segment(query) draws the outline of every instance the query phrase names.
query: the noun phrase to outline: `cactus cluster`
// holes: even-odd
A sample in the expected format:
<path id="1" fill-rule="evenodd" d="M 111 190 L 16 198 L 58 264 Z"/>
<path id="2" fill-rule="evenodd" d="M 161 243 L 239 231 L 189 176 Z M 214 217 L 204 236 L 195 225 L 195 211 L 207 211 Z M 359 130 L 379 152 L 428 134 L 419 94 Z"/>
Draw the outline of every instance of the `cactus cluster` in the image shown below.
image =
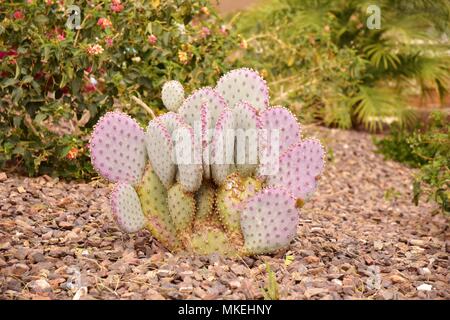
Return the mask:
<path id="1" fill-rule="evenodd" d="M 185 250 L 201 254 L 219 253 L 227 256 L 248 255 L 268 253 L 288 247 L 296 234 L 301 206 L 315 190 L 318 179 L 324 167 L 324 149 L 317 139 L 302 139 L 300 126 L 295 116 L 285 107 L 269 107 L 269 91 L 265 82 L 258 73 L 250 69 L 242 68 L 230 72 L 222 77 L 214 88 L 210 87 L 198 89 L 185 99 L 183 86 L 178 81 L 170 81 L 163 86 L 162 99 L 169 112 L 150 121 L 145 131 L 131 117 L 119 112 L 109 112 L 101 118 L 95 127 L 90 142 L 91 155 L 93 166 L 102 176 L 116 184 L 111 196 L 111 207 L 117 223 L 124 232 L 135 232 L 144 228 L 149 229 L 154 237 L 171 251 Z"/>

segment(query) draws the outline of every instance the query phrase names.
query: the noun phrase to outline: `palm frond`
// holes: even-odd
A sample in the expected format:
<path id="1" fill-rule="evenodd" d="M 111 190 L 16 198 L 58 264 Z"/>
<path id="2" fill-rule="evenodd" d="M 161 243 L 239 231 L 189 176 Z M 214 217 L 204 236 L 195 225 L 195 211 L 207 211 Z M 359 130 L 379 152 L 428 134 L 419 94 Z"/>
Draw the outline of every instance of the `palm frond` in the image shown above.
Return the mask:
<path id="1" fill-rule="evenodd" d="M 358 123 L 363 124 L 365 128 L 371 131 L 375 131 L 382 128 L 384 123 L 388 123 L 397 122 L 401 125 L 405 125 L 412 120 L 412 111 L 407 111 L 404 102 L 400 99 L 398 94 L 387 88 L 374 88 L 360 85 L 358 94 L 349 101 L 354 108 L 354 115 Z"/>

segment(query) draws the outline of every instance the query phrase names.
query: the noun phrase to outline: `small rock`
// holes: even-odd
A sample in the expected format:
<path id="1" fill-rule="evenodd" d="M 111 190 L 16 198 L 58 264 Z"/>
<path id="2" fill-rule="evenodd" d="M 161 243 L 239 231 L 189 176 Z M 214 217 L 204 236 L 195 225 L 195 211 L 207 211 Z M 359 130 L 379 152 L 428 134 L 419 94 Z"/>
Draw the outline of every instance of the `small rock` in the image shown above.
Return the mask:
<path id="1" fill-rule="evenodd" d="M 431 291 L 432 289 L 432 285 L 426 284 L 422 284 L 416 288 L 418 289 L 416 290 L 421 291 Z"/>
<path id="2" fill-rule="evenodd" d="M 328 293 L 328 289 L 322 288 L 310 288 L 306 290 L 304 294 L 307 299 L 309 299 L 314 296 L 317 295 L 323 294 L 324 293 Z"/>
<path id="3" fill-rule="evenodd" d="M 376 251 L 377 249 L 378 251 L 383 249 L 383 242 L 381 241 L 375 240 L 373 244 Z"/>
<path id="4" fill-rule="evenodd" d="M 392 300 L 394 297 L 394 292 L 390 291 L 392 290 L 387 290 L 381 289 L 383 290 L 380 290 L 379 294 L 381 295 L 383 299 L 388 300 Z"/>
<path id="5" fill-rule="evenodd" d="M 319 262 L 321 260 L 318 257 L 314 256 L 307 256 L 307 257 L 303 259 L 309 264 L 314 264 Z"/>
<path id="6" fill-rule="evenodd" d="M 76 292 L 72 299 L 73 300 L 78 300 L 82 299 L 86 296 L 87 296 L 88 291 L 86 287 L 80 287 Z"/>
<path id="7" fill-rule="evenodd" d="M 23 186 L 19 186 L 17 189 L 18 192 L 22 194 L 25 193 L 26 193 L 26 191 L 24 187 Z"/>
<path id="8" fill-rule="evenodd" d="M 431 273 L 430 269 L 427 267 L 423 267 L 425 268 L 420 268 L 419 271 L 420 274 L 423 275 L 430 275 Z"/>
<path id="9" fill-rule="evenodd" d="M 47 293 L 52 292 L 52 289 L 49 283 L 44 279 L 38 279 L 40 280 L 35 280 L 29 283 L 28 286 L 28 287 L 32 293 Z"/>
<path id="10" fill-rule="evenodd" d="M 6 173 L 2 172 L 0 172 L 0 182 L 2 182 L 6 181 L 8 177 L 7 177 Z"/>
<path id="11" fill-rule="evenodd" d="M 163 269 L 159 269 L 156 273 L 159 277 L 167 277 L 173 274 L 174 273 L 170 270 Z"/>
<path id="12" fill-rule="evenodd" d="M 333 283 L 339 286 L 342 286 L 343 284 L 341 280 L 337 279 L 333 279 L 332 282 Z"/>
<path id="13" fill-rule="evenodd" d="M 235 264 L 231 266 L 231 271 L 232 271 L 237 275 L 244 275 L 247 269 L 242 265 Z"/>
<path id="14" fill-rule="evenodd" d="M 241 287 L 241 283 L 237 280 L 233 280 L 229 282 L 230 287 L 236 289 Z"/>
<path id="15" fill-rule="evenodd" d="M 192 292 L 193 288 L 192 286 L 182 286 L 184 287 L 180 287 L 179 290 L 182 293 L 188 293 Z"/>
<path id="16" fill-rule="evenodd" d="M 425 245 L 425 241 L 418 239 L 411 239 L 410 238 L 409 243 L 412 245 L 421 247 Z"/>
<path id="17" fill-rule="evenodd" d="M 19 280 L 12 278 L 7 281 L 7 286 L 8 290 L 10 290 L 20 292 L 22 290 L 21 283 Z"/>
<path id="18" fill-rule="evenodd" d="M 31 257 L 34 263 L 44 262 L 46 259 L 44 255 L 40 252 L 37 252 L 33 254 L 32 253 Z"/>
<path id="19" fill-rule="evenodd" d="M 191 276 L 193 275 L 193 271 L 192 270 L 188 270 L 186 271 L 180 272 L 180 276 L 182 277 L 186 277 Z"/>
<path id="20" fill-rule="evenodd" d="M 293 280 L 297 282 L 300 282 L 303 278 L 303 277 L 302 273 L 298 272 L 293 272 L 291 275 Z"/>
<path id="21" fill-rule="evenodd" d="M 13 266 L 12 273 L 13 275 L 20 276 L 26 272 L 30 270 L 30 269 L 26 264 L 20 263 L 18 263 Z"/>
<path id="22" fill-rule="evenodd" d="M 165 297 L 163 296 L 155 290 L 150 288 L 147 288 L 145 291 L 145 298 L 149 300 L 165 300 Z"/>
<path id="23" fill-rule="evenodd" d="M 1 243 L 0 244 L 0 250 L 6 250 L 11 248 L 11 246 L 10 242 L 3 242 Z"/>
<path id="24" fill-rule="evenodd" d="M 390 280 L 394 283 L 403 283 L 407 281 L 408 280 L 403 277 L 399 275 L 392 275 L 391 277 L 390 275 Z"/>

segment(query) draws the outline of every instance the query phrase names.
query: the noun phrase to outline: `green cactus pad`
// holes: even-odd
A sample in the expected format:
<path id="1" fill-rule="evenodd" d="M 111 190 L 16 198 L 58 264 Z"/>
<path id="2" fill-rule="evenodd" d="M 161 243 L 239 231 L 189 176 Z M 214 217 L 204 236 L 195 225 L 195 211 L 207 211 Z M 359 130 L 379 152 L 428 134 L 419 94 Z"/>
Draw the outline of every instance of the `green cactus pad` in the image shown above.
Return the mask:
<path id="1" fill-rule="evenodd" d="M 168 200 L 169 212 L 171 216 L 175 226 L 179 234 L 183 235 L 189 233 L 192 229 L 192 225 L 195 214 L 195 200 L 193 194 L 188 192 L 184 191 L 181 184 L 177 183 L 168 190 Z"/>
<path id="2" fill-rule="evenodd" d="M 240 214 L 242 202 L 255 194 L 262 188 L 261 182 L 259 180 L 250 177 L 244 178 L 237 173 L 233 173 L 227 177 L 223 184 L 219 188 L 217 195 L 217 209 L 219 217 L 226 229 L 234 233 L 240 233 Z"/>
<path id="3" fill-rule="evenodd" d="M 233 246 L 232 242 L 223 231 L 217 228 L 212 228 L 207 230 L 203 230 L 194 234 L 191 239 L 191 246 L 193 250 L 197 253 L 206 255 L 214 253 L 218 253 L 224 256 L 235 256 L 237 253 L 237 249 Z"/>
<path id="4" fill-rule="evenodd" d="M 145 170 L 143 177 L 140 183 L 136 186 L 136 190 L 141 202 L 143 212 L 149 221 L 148 228 L 156 239 L 169 249 L 174 250 L 179 249 L 181 245 L 180 241 L 176 237 L 176 230 L 169 212 L 167 201 L 167 191 L 150 165 L 148 165 Z"/>
<path id="5" fill-rule="evenodd" d="M 203 183 L 199 190 L 196 192 L 195 196 L 197 207 L 196 220 L 202 220 L 206 218 L 211 217 L 213 212 L 215 199 L 215 188 L 211 182 L 207 181 L 208 182 Z"/>

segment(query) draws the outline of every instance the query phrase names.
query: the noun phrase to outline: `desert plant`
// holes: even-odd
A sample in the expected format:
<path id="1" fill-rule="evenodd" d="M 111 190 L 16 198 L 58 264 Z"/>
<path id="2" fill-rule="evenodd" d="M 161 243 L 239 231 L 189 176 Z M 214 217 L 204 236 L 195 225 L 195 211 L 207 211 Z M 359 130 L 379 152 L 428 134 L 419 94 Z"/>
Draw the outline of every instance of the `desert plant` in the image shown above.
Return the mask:
<path id="1" fill-rule="evenodd" d="M 388 158 L 405 163 L 413 167 L 421 168 L 413 181 L 413 200 L 417 205 L 422 194 L 426 196 L 428 200 L 432 199 L 439 204 L 443 212 L 450 213 L 450 127 L 447 115 L 439 112 L 435 112 L 430 115 L 430 119 L 427 126 L 420 126 L 411 132 L 397 128 L 395 129 L 385 138 L 376 140 L 378 150 Z"/>
<path id="2" fill-rule="evenodd" d="M 262 290 L 264 300 L 278 300 L 280 299 L 279 286 L 277 281 L 275 272 L 272 271 L 270 266 L 267 262 L 266 265 L 266 269 L 267 279 L 264 287 Z"/>
<path id="3" fill-rule="evenodd" d="M 221 28 L 221 21 L 207 1 L 177 0 L 156 1 L 152 0 L 126 1 L 86 1 L 8 1 L 1 2 L 0 17 L 0 169 L 7 165 L 20 165 L 31 175 L 46 173 L 73 178 L 90 177 L 93 173 L 86 144 L 92 127 L 105 112 L 114 108 L 119 108 L 133 115 L 141 122 L 146 116 L 145 111 L 134 102 L 133 97 L 137 97 L 157 112 L 162 106 L 159 88 L 167 79 L 176 78 L 184 82 L 187 88 L 210 84 L 229 67 L 225 59 L 229 50 L 237 46 L 238 42 L 230 31 Z M 72 11 L 68 9 L 73 3 L 81 9 L 80 29 L 67 28 L 66 24 Z"/>
<path id="4" fill-rule="evenodd" d="M 429 1 L 425 0 L 403 1 L 383 0 L 376 3 L 381 11 L 381 24 L 379 29 L 370 29 L 365 25 L 369 15 L 366 10 L 374 1 L 288 0 L 273 0 L 261 9 L 255 9 L 237 19 L 237 25 L 248 45 L 247 52 L 240 61 L 245 64 L 254 66 L 266 72 L 269 84 L 282 104 L 291 104 L 294 110 L 308 111 L 309 115 L 325 124 L 347 128 L 361 124 L 371 130 L 380 129 L 383 124 L 396 122 L 402 125 L 413 123 L 414 115 L 408 107 L 405 96 L 417 87 L 424 94 L 437 91 L 442 98 L 449 87 L 450 61 L 448 55 L 448 41 L 440 35 L 448 32 L 448 22 L 450 14 L 450 7 L 447 1 Z"/>
<path id="5" fill-rule="evenodd" d="M 155 118 L 149 122 L 146 132 L 131 118 L 123 113 L 111 112 L 102 117 L 95 127 L 90 144 L 93 167 L 104 177 L 117 184 L 111 196 L 111 207 L 119 225 L 125 232 L 134 232 L 147 227 L 158 240 L 170 250 L 186 250 L 204 254 L 215 252 L 230 256 L 266 253 L 286 248 L 295 236 L 299 217 L 299 209 L 314 191 L 324 163 L 324 150 L 317 139 L 301 139 L 301 129 L 294 115 L 283 107 L 269 107 L 269 94 L 264 80 L 255 72 L 249 69 L 237 69 L 226 74 L 218 82 L 215 88 L 207 87 L 195 91 L 184 100 L 181 84 L 172 82 L 164 86 L 164 100 L 172 111 Z M 244 139 L 240 139 L 241 132 L 245 134 Z"/>

